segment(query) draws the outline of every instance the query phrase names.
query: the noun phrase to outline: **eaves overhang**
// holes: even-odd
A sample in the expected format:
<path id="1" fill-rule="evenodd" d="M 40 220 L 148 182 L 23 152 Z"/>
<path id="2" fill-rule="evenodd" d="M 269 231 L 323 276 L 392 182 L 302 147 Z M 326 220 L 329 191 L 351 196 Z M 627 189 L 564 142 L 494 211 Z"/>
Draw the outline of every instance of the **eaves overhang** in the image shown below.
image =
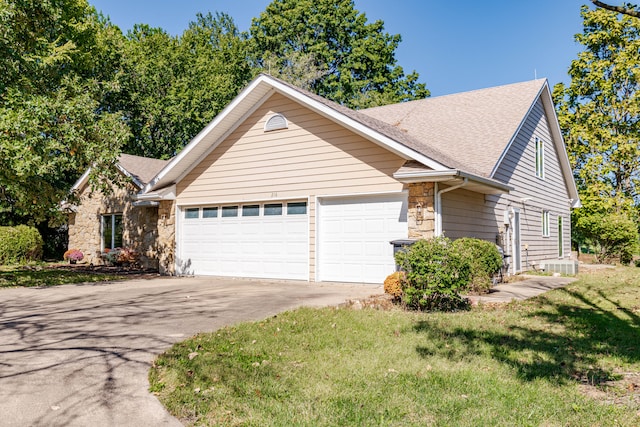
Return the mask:
<path id="1" fill-rule="evenodd" d="M 515 188 L 495 180 L 486 178 L 455 169 L 441 170 L 430 170 L 406 172 L 397 172 L 393 175 L 394 179 L 404 183 L 434 182 L 441 183 L 448 185 L 456 185 L 463 182 L 465 178 L 469 181 L 464 188 L 468 190 L 484 194 L 507 194 Z"/>

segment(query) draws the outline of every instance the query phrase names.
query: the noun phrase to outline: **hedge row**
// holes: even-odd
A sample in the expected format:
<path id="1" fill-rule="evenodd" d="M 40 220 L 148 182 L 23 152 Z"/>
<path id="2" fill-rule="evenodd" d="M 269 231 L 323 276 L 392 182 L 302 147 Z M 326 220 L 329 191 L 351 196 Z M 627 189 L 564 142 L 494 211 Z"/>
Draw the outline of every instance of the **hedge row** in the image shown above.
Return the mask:
<path id="1" fill-rule="evenodd" d="M 0 265 L 23 263 L 42 259 L 43 249 L 43 240 L 40 234 L 36 228 L 24 225 L 20 225 L 15 227 L 0 227 Z"/>

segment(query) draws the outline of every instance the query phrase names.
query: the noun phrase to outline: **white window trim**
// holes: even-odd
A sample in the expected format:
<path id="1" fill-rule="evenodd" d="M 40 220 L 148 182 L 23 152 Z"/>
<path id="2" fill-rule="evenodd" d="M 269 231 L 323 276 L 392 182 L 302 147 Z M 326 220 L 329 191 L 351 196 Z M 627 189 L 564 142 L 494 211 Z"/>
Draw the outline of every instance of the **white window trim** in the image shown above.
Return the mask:
<path id="1" fill-rule="evenodd" d="M 544 147 L 545 145 L 543 140 L 537 137 L 535 139 L 535 173 L 537 178 L 545 180 L 545 162 Z"/>
<path id="2" fill-rule="evenodd" d="M 111 236 L 111 241 L 108 249 L 115 249 L 115 217 L 118 216 L 122 217 L 122 222 L 124 219 L 123 213 L 111 213 L 109 214 L 101 214 L 100 219 L 100 236 L 101 244 L 100 251 L 102 252 L 106 246 L 104 239 L 104 219 L 108 217 L 110 218 L 112 231 Z"/>
<path id="3" fill-rule="evenodd" d="M 543 209 L 542 214 L 542 237 L 550 237 L 550 212 Z"/>
<path id="4" fill-rule="evenodd" d="M 563 216 L 559 215 L 557 216 L 558 238 L 558 258 L 562 259 L 563 258 L 565 257 L 564 236 L 564 220 Z"/>

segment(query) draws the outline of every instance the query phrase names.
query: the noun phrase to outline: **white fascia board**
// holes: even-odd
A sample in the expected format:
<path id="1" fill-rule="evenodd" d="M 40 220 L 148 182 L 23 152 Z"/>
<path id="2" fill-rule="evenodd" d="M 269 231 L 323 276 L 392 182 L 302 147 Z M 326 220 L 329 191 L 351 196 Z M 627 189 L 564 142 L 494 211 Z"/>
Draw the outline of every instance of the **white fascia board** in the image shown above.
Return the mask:
<path id="1" fill-rule="evenodd" d="M 237 120 L 227 125 L 227 128 L 213 144 L 201 153 L 193 153 L 198 156 L 191 161 L 187 160 L 207 136 L 218 126 L 224 126 L 224 122 L 233 111 L 245 102 L 247 97 L 261 86 L 267 85 L 260 100 L 256 102 L 243 114 L 242 119 L 256 110 L 271 93 L 275 90 L 324 116 L 342 125 L 360 135 L 380 145 L 403 158 L 415 160 L 435 170 L 447 170 L 445 166 L 399 143 L 392 139 L 373 130 L 367 126 L 356 121 L 288 86 L 266 75 L 262 75 L 256 79 L 246 88 L 229 104 L 177 155 L 145 186 L 144 192 L 150 192 L 158 185 L 166 185 L 170 182 L 162 182 L 167 177 L 177 168 L 184 167 L 171 181 L 172 184 L 184 177 L 186 170 L 206 153 L 210 153 L 232 130 L 234 125 L 242 120 Z M 182 165 L 186 161 L 188 165 Z"/>
<path id="2" fill-rule="evenodd" d="M 543 84 L 531 105 L 511 139 L 491 172 L 490 176 L 493 177 L 499 167 L 504 159 L 534 107 L 538 99 L 541 99 L 554 144 L 559 160 L 561 171 L 571 199 L 571 206 L 575 208 L 582 206 L 580 200 L 563 139 L 552 98 L 548 81 L 546 78 Z"/>
<path id="3" fill-rule="evenodd" d="M 131 179 L 134 184 L 140 189 L 144 189 L 144 184 L 135 177 L 130 173 L 123 167 L 118 163 L 116 163 L 116 165 L 117 169 L 127 177 Z"/>
<path id="4" fill-rule="evenodd" d="M 546 78 L 544 82 L 538 93 L 534 98 L 534 100 L 529 107 L 528 111 L 526 112 L 516 130 L 509 141 L 502 153 L 499 159 L 495 164 L 490 174 L 490 177 L 493 177 L 497 170 L 508 153 L 525 123 L 530 114 L 534 108 L 537 101 L 540 98 L 544 88 L 548 86 Z"/>
<path id="5" fill-rule="evenodd" d="M 232 133 L 237 129 L 237 127 L 241 124 L 263 104 L 274 91 L 272 88 L 264 94 L 259 101 L 255 102 L 251 108 L 247 110 L 244 114 L 225 130 L 225 132 L 218 137 L 204 152 L 199 155 L 199 159 L 204 159 L 212 152 Z M 179 182 L 197 166 L 197 162 L 192 162 L 189 167 L 185 168 L 174 180 L 174 182 Z"/>
<path id="6" fill-rule="evenodd" d="M 151 192 L 143 192 L 139 193 L 135 196 L 136 200 L 160 201 L 163 200 L 176 200 L 176 186 L 175 184 L 162 189 Z"/>
<path id="7" fill-rule="evenodd" d="M 545 85 L 546 90 L 542 99 L 546 115 L 551 118 L 550 129 L 558 156 L 562 174 L 571 200 L 571 208 L 577 208 L 581 207 L 581 202 L 571 167 L 566 147 L 559 124 L 549 87 Z"/>
<path id="8" fill-rule="evenodd" d="M 75 182 L 71 188 L 70 192 L 76 191 L 82 188 L 87 182 L 91 171 L 91 167 L 89 167 L 81 177 Z"/>
<path id="9" fill-rule="evenodd" d="M 513 190 L 513 187 L 497 181 L 479 176 L 467 173 L 463 171 L 452 169 L 441 171 L 420 171 L 404 173 L 397 173 L 393 175 L 394 178 L 405 183 L 430 182 L 443 182 L 458 178 L 467 178 L 469 181 L 500 190 L 507 193 Z"/>
<path id="10" fill-rule="evenodd" d="M 415 160 L 434 170 L 449 170 L 445 166 L 388 137 L 377 132 L 365 125 L 344 115 L 330 107 L 315 100 L 288 86 L 284 85 L 277 81 L 270 81 L 270 83 L 276 90 L 306 106 L 320 114 L 370 140 L 405 159 L 410 159 Z"/>
<path id="11" fill-rule="evenodd" d="M 181 164 L 188 157 L 194 152 L 203 139 L 215 128 L 221 124 L 230 114 L 236 108 L 245 100 L 247 96 L 261 84 L 264 80 L 264 75 L 255 80 L 248 86 L 230 103 L 200 132 L 148 183 L 144 190 L 146 192 L 153 190 L 156 185 L 171 172 Z M 178 175 L 183 175 L 183 171 Z"/>

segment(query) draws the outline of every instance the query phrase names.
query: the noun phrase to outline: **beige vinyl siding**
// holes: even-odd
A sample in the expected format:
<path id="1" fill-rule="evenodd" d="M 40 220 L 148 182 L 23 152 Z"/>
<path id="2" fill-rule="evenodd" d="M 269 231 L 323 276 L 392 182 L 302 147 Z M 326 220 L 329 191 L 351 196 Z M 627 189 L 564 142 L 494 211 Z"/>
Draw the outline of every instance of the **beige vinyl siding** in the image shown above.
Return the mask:
<path id="1" fill-rule="evenodd" d="M 229 202 L 308 199 L 309 229 L 310 281 L 315 279 L 316 238 L 315 234 L 316 196 L 395 192 L 403 191 L 403 184 L 393 179 L 392 174 L 404 163 L 403 159 L 324 117 L 302 106 L 280 94 L 274 94 L 268 99 L 177 184 L 177 205 Z M 275 112 L 284 115 L 288 122 L 288 129 L 264 132 L 264 124 Z"/>
<path id="2" fill-rule="evenodd" d="M 178 203 L 225 200 L 266 200 L 274 198 L 283 199 L 300 196 L 402 191 L 402 184 L 393 179 L 392 174 L 402 165 L 404 160 L 358 135 L 276 93 L 260 107 L 177 185 Z M 290 124 L 288 129 L 269 132 L 263 130 L 265 121 L 276 112 L 284 115 Z"/>
<path id="3" fill-rule="evenodd" d="M 476 195 L 459 189 L 442 195 L 443 229 L 449 238 L 457 238 L 470 235 L 494 242 L 503 222 L 504 211 L 511 208 L 520 209 L 521 220 L 522 264 L 523 270 L 530 270 L 534 262 L 558 257 L 558 239 L 557 216 L 563 216 L 565 258 L 570 254 L 570 210 L 569 197 L 563 177 L 561 173 L 557 153 L 549 131 L 549 126 L 541 103 L 539 99 L 532 109 L 505 157 L 496 172 L 494 178 L 515 188 L 509 195 Z M 545 178 L 536 178 L 535 143 L 536 136 L 544 141 Z M 542 237 L 542 210 L 550 211 L 550 237 Z M 524 251 L 527 244 L 528 251 Z"/>

